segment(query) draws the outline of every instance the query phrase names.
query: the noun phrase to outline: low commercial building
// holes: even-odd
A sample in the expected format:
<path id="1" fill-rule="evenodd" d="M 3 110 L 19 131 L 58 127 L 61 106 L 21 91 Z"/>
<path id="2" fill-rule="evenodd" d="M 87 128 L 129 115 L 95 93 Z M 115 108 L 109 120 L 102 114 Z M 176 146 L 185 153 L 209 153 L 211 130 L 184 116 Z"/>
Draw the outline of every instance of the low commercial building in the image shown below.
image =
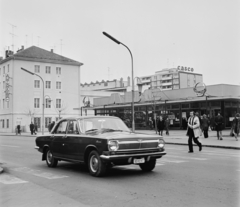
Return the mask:
<path id="1" fill-rule="evenodd" d="M 224 127 L 231 127 L 231 122 L 234 117 L 240 110 L 240 86 L 224 84 L 219 84 L 215 85 L 211 85 L 204 87 L 201 91 L 197 91 L 195 87 L 163 91 L 159 89 L 154 89 L 146 90 L 142 93 L 135 91 L 134 98 L 135 96 L 134 104 L 136 129 L 145 129 L 149 128 L 149 118 L 153 119 L 156 115 L 170 118 L 170 127 L 178 129 L 182 128 L 183 119 L 189 117 L 190 111 L 197 111 L 200 115 L 206 114 L 210 119 L 214 119 L 218 112 L 220 112 L 224 118 Z M 107 98 L 97 98 L 93 100 L 93 103 L 96 115 L 103 115 L 118 116 L 131 127 L 131 105 L 132 97 L 130 92 L 123 95 L 117 94 L 113 94 Z"/>

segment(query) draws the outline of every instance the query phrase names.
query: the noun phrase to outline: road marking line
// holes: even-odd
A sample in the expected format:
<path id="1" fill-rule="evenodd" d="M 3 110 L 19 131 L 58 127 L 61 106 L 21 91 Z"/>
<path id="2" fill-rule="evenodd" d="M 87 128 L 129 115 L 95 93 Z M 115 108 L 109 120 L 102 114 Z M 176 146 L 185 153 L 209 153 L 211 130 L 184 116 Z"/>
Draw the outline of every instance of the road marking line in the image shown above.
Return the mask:
<path id="1" fill-rule="evenodd" d="M 13 176 L 5 174 L 2 174 L 0 177 L 0 183 L 7 184 L 15 184 L 28 183 L 28 181 L 25 181 Z"/>
<path id="2" fill-rule="evenodd" d="M 21 147 L 19 146 L 7 145 L 0 145 L 0 146 L 7 147 Z"/>
<path id="3" fill-rule="evenodd" d="M 18 167 L 20 168 L 16 168 L 12 169 L 12 170 L 25 173 L 33 175 L 40 177 L 46 178 L 49 179 L 56 179 L 68 177 L 69 176 L 62 175 L 58 175 L 46 172 L 42 172 L 39 170 L 35 170 L 25 167 Z"/>
<path id="4" fill-rule="evenodd" d="M 187 159 L 200 160 L 209 160 L 206 158 L 198 158 L 190 157 L 176 156 L 172 155 L 168 155 L 168 157 L 176 157 L 180 159 Z"/>

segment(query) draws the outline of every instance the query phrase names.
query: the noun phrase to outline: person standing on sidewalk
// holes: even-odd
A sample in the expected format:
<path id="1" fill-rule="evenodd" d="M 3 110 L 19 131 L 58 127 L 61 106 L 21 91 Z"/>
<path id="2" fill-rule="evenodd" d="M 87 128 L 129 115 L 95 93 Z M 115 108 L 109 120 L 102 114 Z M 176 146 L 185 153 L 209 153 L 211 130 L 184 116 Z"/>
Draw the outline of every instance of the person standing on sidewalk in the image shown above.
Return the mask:
<path id="1" fill-rule="evenodd" d="M 223 122 L 223 118 L 220 113 L 220 111 L 217 116 L 215 118 L 215 128 L 217 132 L 217 136 L 218 140 L 223 140 L 222 137 L 222 132 Z"/>
<path id="2" fill-rule="evenodd" d="M 240 123 L 240 119 L 239 121 L 240 117 L 239 119 L 240 116 L 238 112 L 235 116 L 234 120 L 233 118 L 232 127 L 233 133 L 236 139 L 236 141 L 238 141 L 238 137 L 237 139 L 239 133 Z"/>
<path id="3" fill-rule="evenodd" d="M 208 134 L 209 124 L 209 120 L 205 114 L 204 114 L 202 119 L 202 123 L 201 128 L 203 130 L 204 134 L 204 138 L 208 138 Z"/>
<path id="4" fill-rule="evenodd" d="M 199 147 L 199 151 L 203 150 L 202 149 L 202 146 L 201 141 L 200 143 L 198 139 L 200 135 L 200 121 L 198 117 L 196 116 L 194 116 L 194 112 L 192 110 L 190 113 L 190 116 L 188 120 L 188 127 L 187 134 L 189 138 L 188 140 L 189 152 L 187 153 L 191 153 L 195 152 L 193 150 L 193 145 L 192 141 L 194 141 L 194 143 L 196 143 Z"/>
<path id="5" fill-rule="evenodd" d="M 163 135 L 164 125 L 164 121 L 162 117 L 163 116 L 160 116 L 157 122 L 157 126 L 159 134 L 160 135 L 162 136 Z"/>
<path id="6" fill-rule="evenodd" d="M 166 135 L 169 135 L 169 126 L 170 124 L 168 116 L 167 118 L 166 116 L 165 123 Z"/>

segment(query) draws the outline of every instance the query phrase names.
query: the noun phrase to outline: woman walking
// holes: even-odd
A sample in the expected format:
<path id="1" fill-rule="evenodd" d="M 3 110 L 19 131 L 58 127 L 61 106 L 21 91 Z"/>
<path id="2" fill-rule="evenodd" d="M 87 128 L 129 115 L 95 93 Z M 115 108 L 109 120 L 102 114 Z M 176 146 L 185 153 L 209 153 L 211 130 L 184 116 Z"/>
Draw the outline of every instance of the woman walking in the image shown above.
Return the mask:
<path id="1" fill-rule="evenodd" d="M 239 118 L 240 116 L 238 112 L 235 116 L 235 118 L 233 120 L 232 127 L 233 133 L 236 139 L 236 141 L 238 141 L 238 137 L 240 125 L 240 121 Z"/>

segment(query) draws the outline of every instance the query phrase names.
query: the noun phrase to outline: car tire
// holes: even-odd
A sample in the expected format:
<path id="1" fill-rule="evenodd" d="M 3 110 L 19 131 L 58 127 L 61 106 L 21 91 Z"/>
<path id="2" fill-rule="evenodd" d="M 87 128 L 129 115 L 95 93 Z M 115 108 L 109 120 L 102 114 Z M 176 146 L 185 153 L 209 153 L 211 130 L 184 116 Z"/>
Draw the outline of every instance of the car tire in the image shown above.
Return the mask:
<path id="1" fill-rule="evenodd" d="M 50 167 L 56 167 L 58 163 L 58 160 L 55 158 L 53 156 L 50 149 L 47 149 L 46 152 L 46 162 L 49 168 Z"/>
<path id="2" fill-rule="evenodd" d="M 154 160 L 151 160 L 145 163 L 141 164 L 139 164 L 139 165 L 142 170 L 142 171 L 147 172 L 148 172 L 152 171 L 155 167 L 156 163 L 156 159 L 152 159 Z"/>
<path id="3" fill-rule="evenodd" d="M 93 150 L 94 151 L 91 151 L 88 157 L 88 165 L 89 173 L 93 176 L 98 177 L 103 176 L 106 172 L 107 167 L 102 161 L 97 151 Z"/>

